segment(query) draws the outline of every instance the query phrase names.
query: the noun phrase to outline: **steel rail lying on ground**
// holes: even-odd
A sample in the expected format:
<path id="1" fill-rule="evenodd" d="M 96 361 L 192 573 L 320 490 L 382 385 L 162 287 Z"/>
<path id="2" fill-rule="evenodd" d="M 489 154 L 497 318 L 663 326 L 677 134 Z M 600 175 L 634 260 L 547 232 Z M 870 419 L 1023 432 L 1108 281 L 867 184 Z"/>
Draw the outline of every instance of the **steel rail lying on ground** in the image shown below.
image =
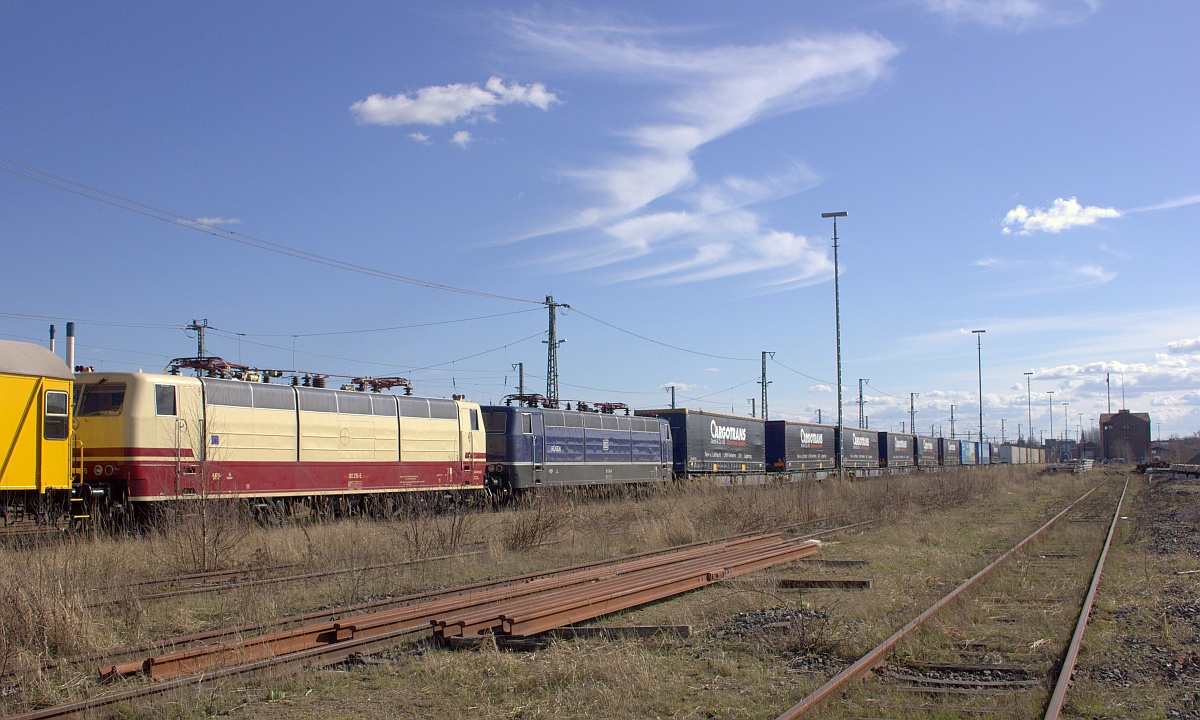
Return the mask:
<path id="1" fill-rule="evenodd" d="M 864 675 L 881 662 L 884 656 L 902 639 L 1009 557 L 1027 545 L 1100 487 L 1098 484 L 1072 503 L 1012 548 L 996 559 L 874 648 L 808 696 L 779 716 L 776 720 L 795 720 L 816 707 L 820 702 L 849 681 Z"/>
<path id="2" fill-rule="evenodd" d="M 1095 567 L 1089 589 L 1082 606 L 1072 639 L 1065 656 L 1055 688 L 1044 716 L 1045 720 L 1056 720 L 1060 715 L 1073 672 L 1100 580 L 1108 551 L 1113 538 L 1123 502 L 1128 489 L 1129 479 L 1126 473 L 1124 487 L 1113 516 L 1105 542 Z"/>
<path id="3" fill-rule="evenodd" d="M 581 570 L 608 566 L 621 562 L 709 544 L 704 542 L 696 542 L 655 551 L 649 551 L 620 558 L 596 561 L 518 576 L 429 591 L 398 597 L 381 599 L 338 608 L 306 612 L 272 621 L 201 632 L 165 640 L 140 644 L 71 658 L 60 663 L 50 663 L 43 669 L 51 669 L 59 664 L 99 663 L 145 652 L 172 652 L 206 642 L 213 643 L 243 637 L 248 634 L 295 625 L 336 619 L 352 613 L 360 613 L 383 608 L 407 605 L 424 600 L 453 596 L 476 590 L 529 581 Z M 812 539 L 863 527 L 878 521 L 871 520 L 850 525 L 824 529 L 799 536 L 795 540 Z M 116 666 L 102 667 L 100 673 L 111 673 Z M 726 539 L 732 541 L 752 534 L 744 534 Z"/>
<path id="4" fill-rule="evenodd" d="M 538 593 L 548 593 L 552 603 L 571 604 L 571 622 L 612 612 L 623 602 L 614 598 L 628 594 L 640 599 L 637 605 L 656 598 L 648 591 L 657 585 L 680 588 L 681 579 L 653 574 L 673 562 L 705 580 L 704 584 L 720 580 L 729 572 L 744 573 L 763 566 L 764 555 L 780 563 L 816 552 L 817 542 L 784 542 L 777 534 L 745 538 L 716 545 L 694 547 L 663 555 L 646 557 L 619 564 L 588 568 L 565 574 L 538 577 L 527 582 L 488 587 L 457 595 L 362 616 L 308 626 L 241 641 L 193 649 L 102 668 L 101 673 L 110 676 L 144 673 L 158 679 L 171 679 L 187 673 L 205 672 L 228 663 L 278 656 L 317 646 L 404 629 L 431 626 L 445 636 L 501 628 L 505 607 L 545 613 L 547 606 L 526 600 Z M 459 633 L 444 631 L 448 624 L 460 628 Z M 591 585 L 592 597 L 578 590 Z M 611 578 L 622 578 L 614 591 Z M 600 598 L 595 594 L 606 592 L 615 596 Z M 489 608 L 479 616 L 480 606 Z"/>

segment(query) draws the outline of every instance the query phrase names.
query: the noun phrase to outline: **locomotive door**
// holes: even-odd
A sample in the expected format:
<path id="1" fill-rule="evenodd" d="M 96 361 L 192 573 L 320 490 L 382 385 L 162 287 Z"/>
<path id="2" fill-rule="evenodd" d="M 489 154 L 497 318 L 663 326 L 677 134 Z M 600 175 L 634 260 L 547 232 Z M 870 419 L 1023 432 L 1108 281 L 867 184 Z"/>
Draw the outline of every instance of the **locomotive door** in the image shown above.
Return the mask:
<path id="1" fill-rule="evenodd" d="M 171 383 L 155 383 L 154 388 L 155 423 L 157 427 L 157 446 L 165 451 L 163 459 L 170 464 L 170 468 L 164 468 L 172 479 L 170 489 L 176 494 L 196 492 L 195 482 L 201 445 L 200 399 L 198 386 L 178 385 Z"/>
<path id="2" fill-rule="evenodd" d="M 476 465 L 475 438 L 481 428 L 479 410 L 474 408 L 464 407 L 459 405 L 460 452 L 461 470 L 468 472 L 469 481 L 473 483 Z"/>
<path id="3" fill-rule="evenodd" d="M 540 414 L 527 416 L 531 418 L 533 437 L 533 462 L 535 479 L 539 480 L 543 467 L 545 451 L 545 442 L 543 418 Z"/>

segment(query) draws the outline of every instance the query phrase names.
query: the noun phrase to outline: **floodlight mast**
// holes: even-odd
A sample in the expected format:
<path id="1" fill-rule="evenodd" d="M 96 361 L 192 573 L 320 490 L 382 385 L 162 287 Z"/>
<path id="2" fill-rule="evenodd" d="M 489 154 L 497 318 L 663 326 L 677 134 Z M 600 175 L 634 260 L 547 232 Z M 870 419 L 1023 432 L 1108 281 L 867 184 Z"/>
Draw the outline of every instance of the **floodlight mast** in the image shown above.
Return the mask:
<path id="1" fill-rule="evenodd" d="M 838 415 L 838 427 L 838 462 L 839 478 L 844 478 L 843 447 L 842 437 L 843 427 L 842 370 L 840 320 L 840 290 L 839 283 L 837 218 L 848 216 L 846 211 L 821 213 L 821 218 L 826 219 L 833 218 L 833 241 L 835 280 L 835 313 Z"/>
<path id="2" fill-rule="evenodd" d="M 984 441 L 983 428 L 982 382 L 981 365 L 981 337 L 987 330 L 972 330 L 971 332 L 977 336 L 977 373 L 979 393 L 979 441 L 982 445 Z"/>

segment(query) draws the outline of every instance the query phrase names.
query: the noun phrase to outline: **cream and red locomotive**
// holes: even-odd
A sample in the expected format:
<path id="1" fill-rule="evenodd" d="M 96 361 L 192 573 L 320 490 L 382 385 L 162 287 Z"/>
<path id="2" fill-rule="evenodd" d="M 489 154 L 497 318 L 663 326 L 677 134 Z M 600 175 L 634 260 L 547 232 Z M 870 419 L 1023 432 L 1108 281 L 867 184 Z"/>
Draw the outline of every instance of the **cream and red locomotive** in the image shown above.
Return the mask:
<path id="1" fill-rule="evenodd" d="M 260 381 L 132 372 L 84 372 L 76 375 L 75 402 L 77 453 L 85 487 L 103 490 L 113 504 L 146 503 L 192 497 L 248 499 L 258 507 L 279 507 L 300 500 L 319 504 L 372 497 L 392 501 L 411 491 L 477 491 L 484 487 L 486 443 L 480 407 L 471 401 L 276 384 Z"/>

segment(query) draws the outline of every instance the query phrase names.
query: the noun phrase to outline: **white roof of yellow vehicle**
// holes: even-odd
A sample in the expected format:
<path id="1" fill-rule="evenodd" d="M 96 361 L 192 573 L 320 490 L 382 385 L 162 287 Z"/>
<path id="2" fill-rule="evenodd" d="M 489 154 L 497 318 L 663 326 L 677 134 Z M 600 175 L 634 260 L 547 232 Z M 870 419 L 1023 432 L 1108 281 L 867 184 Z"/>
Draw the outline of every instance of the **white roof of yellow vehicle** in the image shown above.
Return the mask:
<path id="1" fill-rule="evenodd" d="M 71 370 L 62 359 L 47 349 L 35 344 L 21 342 L 0 340 L 0 372 L 13 375 L 47 377 L 73 381 L 74 376 Z"/>

